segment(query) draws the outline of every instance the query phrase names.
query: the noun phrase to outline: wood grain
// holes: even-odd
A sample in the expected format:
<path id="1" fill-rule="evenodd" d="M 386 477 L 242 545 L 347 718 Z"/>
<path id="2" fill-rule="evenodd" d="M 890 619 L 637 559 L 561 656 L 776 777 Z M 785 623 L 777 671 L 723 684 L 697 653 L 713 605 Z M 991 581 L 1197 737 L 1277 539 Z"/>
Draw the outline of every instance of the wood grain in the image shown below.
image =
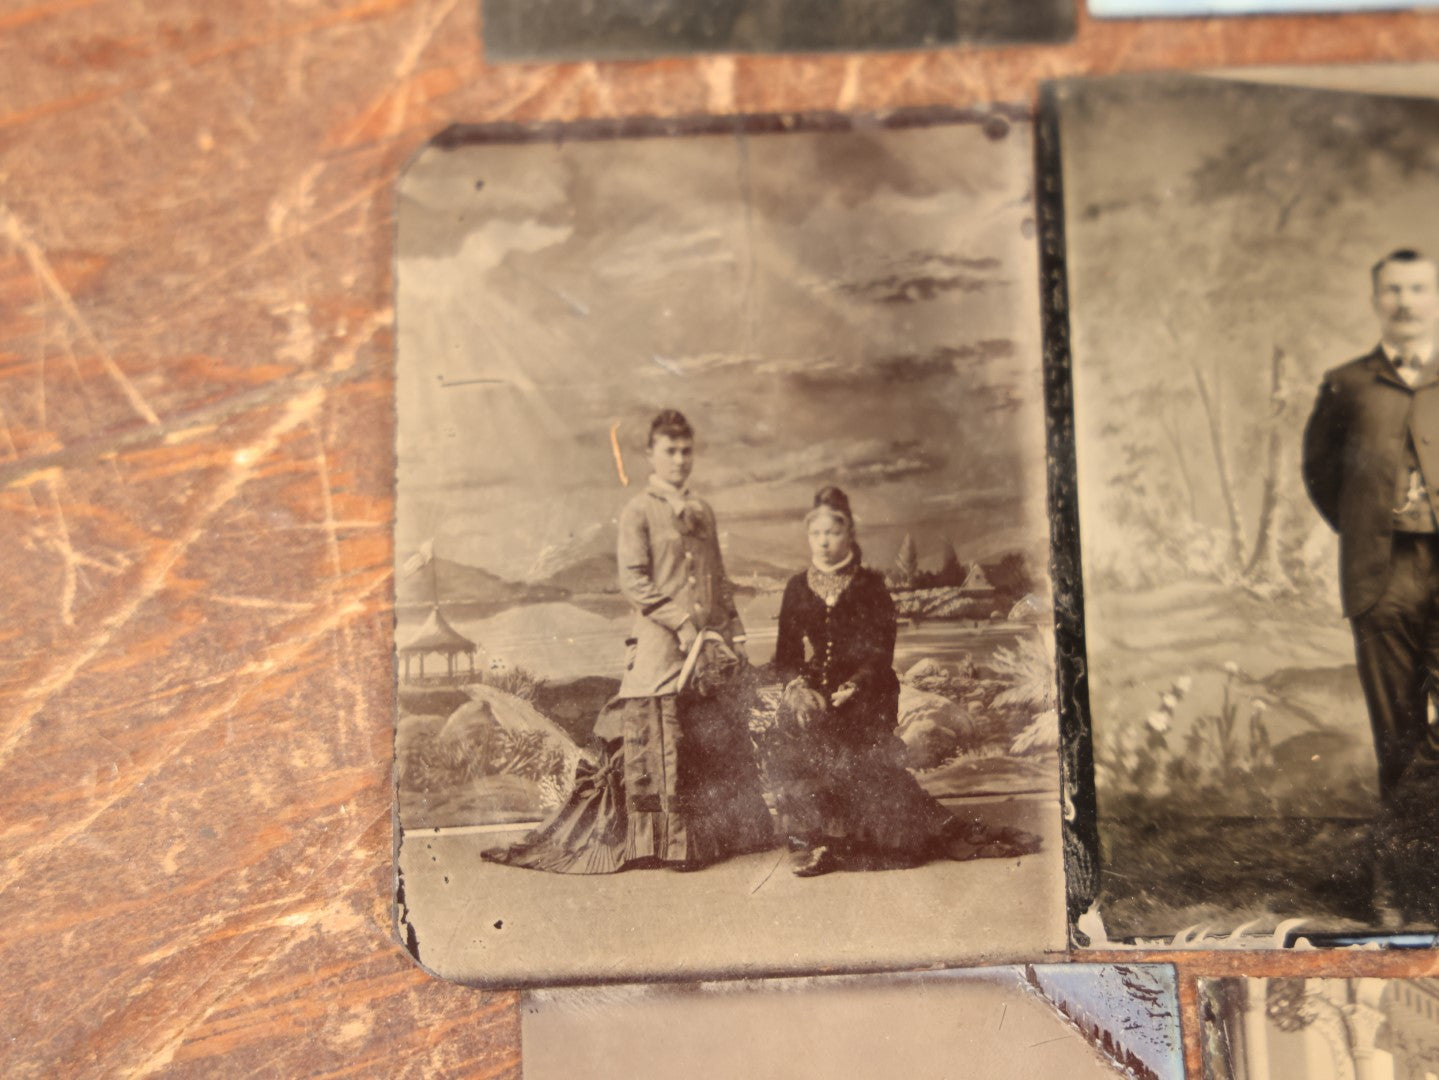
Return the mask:
<path id="1" fill-rule="evenodd" d="M 0 1069 L 7 1076 L 518 1076 L 517 999 L 446 985 L 421 972 L 392 939 L 390 854 L 392 399 L 391 229 L 395 178 L 410 154 L 447 123 L 713 112 L 848 109 L 1032 99 L 1038 79 L 1067 74 L 1229 64 L 1426 58 L 1439 55 L 1439 14 L 1082 25 L 1072 46 L 842 57 L 710 58 L 627 64 L 487 67 L 481 54 L 476 0 L 245 0 L 205 5 L 169 0 L 14 0 L 0 5 L 0 542 L 0 889 L 10 916 L 0 939 Z M 1262 958 L 1262 973 L 1328 963 L 1343 971 L 1430 972 L 1431 956 L 1313 955 Z M 1187 973 L 1233 971 L 1254 957 L 1181 955 Z"/>

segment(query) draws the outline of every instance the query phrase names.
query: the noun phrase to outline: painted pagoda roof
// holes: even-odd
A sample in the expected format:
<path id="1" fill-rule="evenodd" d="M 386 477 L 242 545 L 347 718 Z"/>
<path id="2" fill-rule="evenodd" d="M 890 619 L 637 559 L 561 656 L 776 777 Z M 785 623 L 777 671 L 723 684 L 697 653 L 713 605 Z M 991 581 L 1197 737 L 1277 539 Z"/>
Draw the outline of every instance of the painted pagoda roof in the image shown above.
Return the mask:
<path id="1" fill-rule="evenodd" d="M 477 645 L 454 629 L 435 605 L 426 621 L 411 640 L 400 647 L 400 653 L 442 652 L 440 653 L 475 652 Z"/>
<path id="2" fill-rule="evenodd" d="M 980 565 L 976 563 L 971 569 L 961 587 L 961 591 L 993 591 L 994 589 Z"/>

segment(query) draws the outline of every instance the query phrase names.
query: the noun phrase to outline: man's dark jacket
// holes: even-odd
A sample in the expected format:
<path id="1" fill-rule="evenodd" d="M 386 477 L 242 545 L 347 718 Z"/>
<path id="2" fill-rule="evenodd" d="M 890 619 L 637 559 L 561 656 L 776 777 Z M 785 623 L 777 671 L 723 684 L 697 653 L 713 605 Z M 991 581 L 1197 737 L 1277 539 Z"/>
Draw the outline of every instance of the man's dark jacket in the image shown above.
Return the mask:
<path id="1" fill-rule="evenodd" d="M 1341 594 L 1345 616 L 1353 618 L 1366 612 L 1383 594 L 1390 572 L 1396 485 L 1407 462 L 1406 442 L 1410 433 L 1430 505 L 1439 513 L 1439 382 L 1430 382 L 1413 391 L 1399 376 L 1379 346 L 1373 352 L 1326 373 L 1304 435 L 1303 476 L 1313 504 L 1340 536 Z"/>

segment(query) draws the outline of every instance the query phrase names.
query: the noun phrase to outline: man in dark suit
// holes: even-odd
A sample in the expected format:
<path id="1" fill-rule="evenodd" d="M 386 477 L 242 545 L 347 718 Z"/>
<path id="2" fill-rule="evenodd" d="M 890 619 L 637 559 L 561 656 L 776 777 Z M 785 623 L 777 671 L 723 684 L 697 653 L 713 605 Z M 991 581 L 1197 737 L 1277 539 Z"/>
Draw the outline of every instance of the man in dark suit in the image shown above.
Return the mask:
<path id="1" fill-rule="evenodd" d="M 1439 368 L 1434 353 L 1436 320 L 1439 316 L 1439 270 L 1430 258 L 1405 248 L 1387 255 L 1371 268 L 1372 304 L 1381 325 L 1381 341 L 1370 353 L 1326 373 L 1305 432 L 1303 469 L 1306 486 L 1317 510 L 1339 534 L 1342 605 L 1354 632 L 1359 675 L 1373 728 L 1383 809 L 1390 820 L 1396 814 L 1406 772 L 1432 746 L 1429 707 L 1439 689 Z"/>

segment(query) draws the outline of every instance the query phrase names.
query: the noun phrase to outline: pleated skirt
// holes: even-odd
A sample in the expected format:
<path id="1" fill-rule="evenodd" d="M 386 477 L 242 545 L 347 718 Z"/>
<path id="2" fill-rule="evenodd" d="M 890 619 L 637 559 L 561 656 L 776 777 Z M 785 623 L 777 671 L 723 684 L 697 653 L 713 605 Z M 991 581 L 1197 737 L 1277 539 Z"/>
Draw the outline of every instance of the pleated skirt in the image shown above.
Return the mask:
<path id="1" fill-rule="evenodd" d="M 512 847 L 484 852 L 486 860 L 557 873 L 603 874 L 647 866 L 702 865 L 744 852 L 766 850 L 774 845 L 774 832 L 748 730 L 747 702 L 734 696 L 677 695 L 627 699 L 615 705 L 621 710 L 623 738 L 607 742 L 598 762 L 581 757 L 568 801 L 534 832 Z"/>

